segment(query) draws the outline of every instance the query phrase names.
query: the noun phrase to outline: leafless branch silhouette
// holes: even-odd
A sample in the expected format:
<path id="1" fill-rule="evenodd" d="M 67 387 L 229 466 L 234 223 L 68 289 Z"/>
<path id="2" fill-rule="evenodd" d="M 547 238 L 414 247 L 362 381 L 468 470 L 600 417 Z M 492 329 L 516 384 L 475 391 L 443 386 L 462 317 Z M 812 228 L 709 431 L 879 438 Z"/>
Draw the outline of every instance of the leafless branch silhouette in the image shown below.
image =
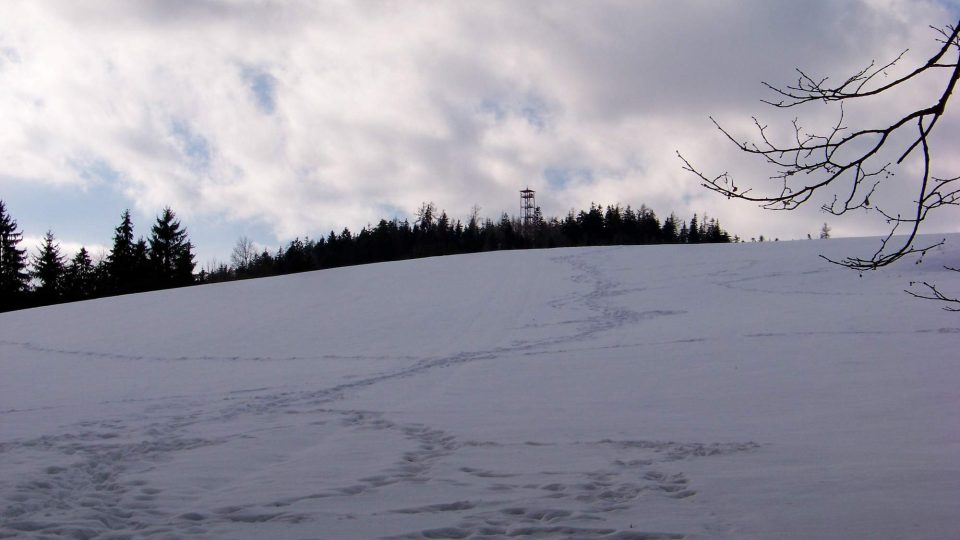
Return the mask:
<path id="1" fill-rule="evenodd" d="M 757 140 L 741 142 L 711 116 L 712 123 L 741 151 L 759 157 L 778 171 L 769 178 L 776 184 L 773 189 L 762 193 L 751 187 L 741 187 L 728 172 L 713 176 L 707 175 L 678 152 L 683 168 L 697 176 L 704 187 L 727 197 L 758 203 L 763 209 L 792 211 L 805 203 L 815 194 L 823 192 L 833 199 L 821 207 L 823 211 L 838 216 L 860 209 L 879 214 L 890 227 L 879 248 L 871 256 L 864 258 L 854 256 L 830 261 L 861 272 L 886 266 L 910 254 L 923 255 L 945 242 L 922 245 L 916 243 L 921 225 L 932 212 L 946 206 L 960 206 L 960 176 L 940 179 L 931 173 L 932 154 L 928 139 L 943 115 L 960 76 L 959 23 L 941 28 L 932 27 L 941 46 L 928 60 L 908 73 L 889 82 L 879 83 L 905 56 L 906 50 L 889 62 L 879 65 L 875 61 L 834 86 L 827 77 L 816 78 L 798 69 L 798 82 L 782 88 L 763 82 L 778 98 L 762 102 L 777 108 L 788 109 L 811 103 L 838 104 L 839 120 L 823 134 L 807 133 L 796 119 L 792 124 L 792 140 L 786 145 L 775 143 L 768 134 L 768 127 L 754 117 L 753 122 L 758 134 Z M 852 129 L 846 123 L 843 104 L 857 100 L 865 100 L 911 84 L 922 75 L 945 69 L 951 74 L 937 97 L 927 106 L 915 109 L 888 124 Z M 891 178 L 900 164 L 917 152 L 922 166 L 916 178 L 916 197 L 905 214 L 888 210 L 870 201 L 880 185 Z M 926 287 L 923 292 L 910 292 L 915 296 L 960 305 L 960 300 L 945 295 L 928 283 L 915 283 Z M 895 161 L 886 161 L 893 150 L 898 157 Z M 897 136 L 906 133 L 905 144 Z"/>

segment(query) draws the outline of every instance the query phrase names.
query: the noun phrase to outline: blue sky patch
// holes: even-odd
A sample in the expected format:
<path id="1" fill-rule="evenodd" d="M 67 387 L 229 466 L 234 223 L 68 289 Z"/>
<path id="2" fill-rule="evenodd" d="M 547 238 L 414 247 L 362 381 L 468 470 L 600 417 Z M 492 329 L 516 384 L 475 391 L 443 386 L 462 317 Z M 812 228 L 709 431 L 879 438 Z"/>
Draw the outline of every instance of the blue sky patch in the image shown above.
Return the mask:
<path id="1" fill-rule="evenodd" d="M 248 67 L 243 69 L 242 76 L 248 87 L 252 95 L 254 102 L 258 109 L 265 114 L 274 114 L 276 107 L 276 86 L 277 80 L 267 71 L 257 68 Z"/>
<path id="2" fill-rule="evenodd" d="M 90 246 L 95 244 L 108 245 L 112 242 L 113 229 L 120 223 L 121 212 L 128 207 L 132 210 L 136 236 L 145 236 L 149 234 L 149 226 L 143 216 L 137 215 L 132 203 L 112 182 L 93 181 L 84 186 L 58 186 L 39 183 L 12 182 L 4 185 L 3 197 L 9 213 L 15 218 L 25 235 L 35 237 L 43 235 L 48 229 L 53 231 L 58 241 L 77 242 Z M 29 250 L 32 255 L 36 246 L 28 245 Z M 90 172 L 91 177 L 100 173 Z"/>
<path id="3" fill-rule="evenodd" d="M 181 152 L 185 157 L 189 168 L 194 171 L 201 171 L 205 170 L 209 167 L 211 156 L 211 150 L 210 145 L 205 137 L 195 132 L 186 121 L 179 119 L 175 119 L 171 124 L 170 131 L 171 135 L 179 142 Z"/>
<path id="4" fill-rule="evenodd" d="M 546 167 L 542 173 L 543 177 L 551 188 L 559 191 L 567 188 L 570 184 L 589 183 L 593 181 L 593 174 L 590 169 L 580 168 Z"/>
<path id="5" fill-rule="evenodd" d="M 507 112 L 501 103 L 492 99 L 484 99 L 479 106 L 479 112 L 484 115 L 489 115 L 497 122 L 503 121 L 507 117 Z"/>
<path id="6" fill-rule="evenodd" d="M 103 159 L 96 158 L 86 161 L 74 161 L 71 164 L 81 178 L 88 181 L 88 185 L 92 184 L 95 185 L 106 183 L 112 184 L 116 182 L 120 179 L 120 173 L 112 167 L 110 163 Z"/>
<path id="7" fill-rule="evenodd" d="M 533 94 L 529 94 L 520 99 L 500 100 L 491 98 L 483 99 L 478 108 L 480 114 L 492 117 L 495 122 L 501 122 L 509 116 L 518 117 L 523 119 L 538 131 L 545 129 L 548 123 L 550 115 L 550 109 L 543 98 Z"/>
<path id="8" fill-rule="evenodd" d="M 535 127 L 538 131 L 542 130 L 546 127 L 549 114 L 549 108 L 541 97 L 530 95 L 524 101 L 520 110 L 521 115 L 531 126 Z"/>

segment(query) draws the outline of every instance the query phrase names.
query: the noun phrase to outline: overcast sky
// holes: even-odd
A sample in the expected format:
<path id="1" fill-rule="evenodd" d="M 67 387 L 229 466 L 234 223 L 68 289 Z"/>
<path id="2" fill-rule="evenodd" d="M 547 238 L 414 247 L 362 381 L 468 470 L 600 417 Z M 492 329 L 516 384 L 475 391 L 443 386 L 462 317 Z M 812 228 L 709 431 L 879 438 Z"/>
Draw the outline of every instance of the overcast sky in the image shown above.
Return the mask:
<path id="1" fill-rule="evenodd" d="M 465 218 L 475 203 L 486 218 L 519 211 L 519 190 L 529 185 L 547 217 L 596 204 L 648 205 L 661 215 L 706 213 L 742 237 L 805 238 L 827 220 L 838 235 L 878 234 L 884 224 L 862 215 L 834 219 L 819 212 L 817 204 L 791 214 L 767 212 L 708 193 L 680 166 L 677 150 L 709 172 L 729 172 L 760 185 L 773 172 L 745 159 L 711 126 L 709 114 L 735 131 L 746 126 L 752 114 L 775 123 L 798 115 L 814 122 L 834 116 L 817 107 L 778 115 L 758 100 L 771 97 L 760 82 L 794 83 L 794 67 L 837 77 L 910 48 L 905 64 L 928 57 L 938 46 L 929 25 L 954 24 L 960 11 L 956 2 L 910 0 L 574 1 L 341 2 L 216 0 L 4 1 L 0 16 L 0 197 L 32 243 L 50 228 L 66 248 L 108 245 L 123 208 L 132 209 L 137 234 L 145 236 L 161 207 L 172 206 L 197 246 L 199 267 L 215 258 L 228 262 L 230 249 L 241 234 L 272 248 L 297 236 L 317 237 L 348 226 L 353 232 L 382 218 L 411 217 L 421 202 L 432 201 L 455 218 Z M 956 103 L 933 145 L 947 176 L 960 175 Z M 936 80 L 877 106 L 887 111 L 936 96 Z M 958 211 L 931 222 L 931 232 L 960 231 Z M 900 174 L 888 197 L 907 194 L 909 175 Z"/>

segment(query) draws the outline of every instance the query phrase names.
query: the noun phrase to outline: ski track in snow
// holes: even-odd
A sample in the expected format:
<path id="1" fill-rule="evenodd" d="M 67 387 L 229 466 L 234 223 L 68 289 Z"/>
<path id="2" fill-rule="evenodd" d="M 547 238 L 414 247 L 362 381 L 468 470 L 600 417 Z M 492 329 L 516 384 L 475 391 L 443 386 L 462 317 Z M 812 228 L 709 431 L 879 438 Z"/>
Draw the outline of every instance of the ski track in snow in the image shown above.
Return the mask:
<path id="1" fill-rule="evenodd" d="M 680 539 L 683 533 L 618 527 L 609 524 L 608 516 L 645 500 L 671 500 L 680 505 L 696 499 L 696 480 L 682 471 L 684 461 L 758 451 L 762 446 L 756 442 L 720 443 L 631 440 L 602 440 L 559 443 L 533 440 L 522 443 L 465 440 L 430 426 L 392 420 L 388 412 L 343 409 L 336 406 L 347 396 L 397 378 L 415 377 L 440 369 L 512 355 L 538 355 L 595 350 L 588 341 L 602 333 L 685 312 L 659 309 L 639 311 L 616 305 L 610 300 L 642 289 L 625 289 L 590 262 L 590 250 L 550 259 L 573 269 L 572 279 L 583 291 L 554 299 L 549 306 L 558 309 L 573 305 L 587 309 L 587 317 L 552 323 L 571 328 L 567 336 L 519 341 L 509 346 L 433 358 L 391 357 L 408 365 L 315 390 L 252 388 L 215 396 L 169 396 L 145 399 L 137 416 L 86 421 L 37 438 L 0 442 L 0 458 L 12 461 L 26 455 L 43 455 L 49 464 L 10 488 L 0 518 L 0 538 L 164 538 L 221 536 L 239 524 L 312 523 L 326 500 L 360 497 L 382 490 L 428 493 L 435 484 L 461 488 L 468 496 L 456 500 L 406 505 L 400 496 L 387 513 L 402 516 L 427 516 L 436 527 L 396 532 L 394 539 L 479 538 L 597 538 L 627 540 Z M 139 477 L 166 464 L 185 452 L 236 444 L 251 435 L 210 428 L 238 419 L 258 418 L 267 430 L 276 418 L 291 419 L 292 425 L 338 426 L 350 432 L 386 432 L 409 443 L 390 467 L 339 485 L 298 485 L 303 494 L 214 508 L 191 507 L 190 495 L 166 492 Z M 0 341 L 0 346 L 53 354 L 137 360 L 284 361 L 303 357 L 162 357 L 65 350 L 28 342 Z M 606 462 L 591 469 L 544 468 L 571 450 L 603 456 Z M 777 277 L 725 278 L 715 275 L 723 287 L 743 287 L 747 281 Z M 380 357 L 322 355 L 316 360 L 385 359 Z M 339 519 L 363 519 L 362 515 L 341 512 Z M 776 333 L 752 333 L 744 337 L 760 339 Z M 166 509 L 179 506 L 189 509 L 175 514 Z M 518 451 L 527 465 L 514 464 Z M 500 469 L 475 464 L 503 463 Z M 23 413 L 27 410 L 6 410 L 2 415 Z M 950 327 L 929 332 L 958 332 Z"/>

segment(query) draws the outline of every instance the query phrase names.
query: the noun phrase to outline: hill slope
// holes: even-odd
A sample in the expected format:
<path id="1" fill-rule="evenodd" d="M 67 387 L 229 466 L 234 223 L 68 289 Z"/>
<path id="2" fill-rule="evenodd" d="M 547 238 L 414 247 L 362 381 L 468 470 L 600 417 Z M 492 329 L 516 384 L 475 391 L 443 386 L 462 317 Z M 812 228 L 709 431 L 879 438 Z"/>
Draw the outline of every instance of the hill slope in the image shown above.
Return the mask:
<path id="1" fill-rule="evenodd" d="M 938 270 L 950 257 L 935 253 L 925 264 L 860 276 L 819 260 L 821 251 L 837 256 L 876 246 L 872 239 L 732 245 L 617 247 L 493 253 L 390 263 L 128 296 L 0 315 L 0 537 L 437 538 L 945 538 L 960 534 L 960 392 L 960 318 L 900 292 L 910 279 L 935 279 L 948 290 L 960 290 L 960 276 Z"/>

